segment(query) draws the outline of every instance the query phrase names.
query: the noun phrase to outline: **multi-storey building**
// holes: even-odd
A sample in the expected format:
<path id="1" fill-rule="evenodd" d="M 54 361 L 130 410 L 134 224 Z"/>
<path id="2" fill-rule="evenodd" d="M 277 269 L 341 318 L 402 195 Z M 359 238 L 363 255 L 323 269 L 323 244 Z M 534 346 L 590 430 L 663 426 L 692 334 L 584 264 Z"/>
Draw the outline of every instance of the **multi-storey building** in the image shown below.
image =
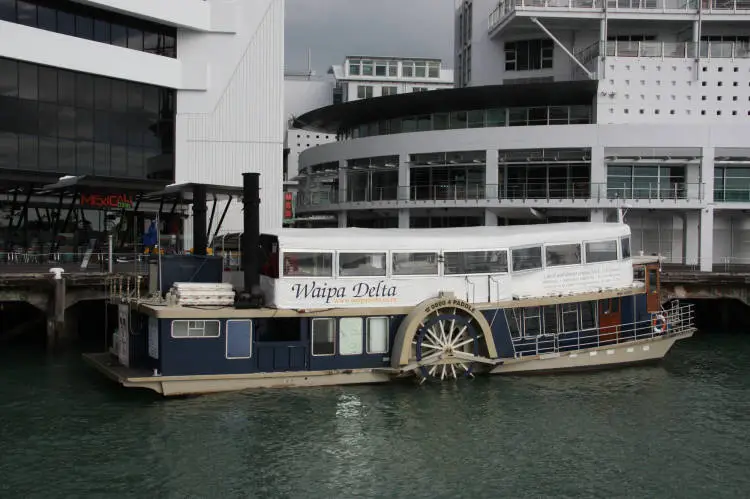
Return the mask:
<path id="1" fill-rule="evenodd" d="M 59 225 L 44 215 L 45 198 L 41 187 L 54 183 L 61 176 L 87 177 L 89 184 L 111 193 L 126 189 L 135 194 L 159 189 L 167 184 L 192 182 L 241 186 L 243 171 L 259 170 L 265 199 L 261 211 L 261 224 L 265 227 L 280 226 L 282 215 L 283 81 L 282 77 L 284 0 L 180 0 L 178 8 L 169 0 L 0 0 L 0 179 L 4 212 L 2 233 L 12 238 L 17 231 L 23 234 L 23 245 L 43 244 L 50 233 L 75 231 L 76 220 L 94 221 L 93 233 L 104 231 L 103 216 L 91 207 L 73 198 L 63 204 L 74 214 Z M 241 210 L 231 210 L 224 221 L 225 227 L 241 229 Z M 143 230 L 135 225 L 125 233 L 139 235 Z M 20 244 L 17 239 L 2 241 L 7 246 Z"/>
<path id="2" fill-rule="evenodd" d="M 462 88 L 419 95 L 387 97 L 309 113 L 302 117 L 314 128 L 338 133 L 343 140 L 308 151 L 299 157 L 307 191 L 299 200 L 298 211 L 337 213 L 339 225 L 420 227 L 472 224 L 506 224 L 578 219 L 613 220 L 622 207 L 633 232 L 633 251 L 662 255 L 667 261 L 697 265 L 707 271 L 717 264 L 750 262 L 750 158 L 750 2 L 743 0 L 468 0 L 457 3 L 455 30 L 456 84 Z M 334 189 L 325 189 L 321 179 L 335 176 Z"/>
<path id="3" fill-rule="evenodd" d="M 454 86 L 453 70 L 444 68 L 440 59 L 357 56 L 348 56 L 342 65 L 332 65 L 328 72 L 336 78 L 333 99 L 334 103 L 349 102 L 361 99 L 384 96 L 449 88 Z"/>

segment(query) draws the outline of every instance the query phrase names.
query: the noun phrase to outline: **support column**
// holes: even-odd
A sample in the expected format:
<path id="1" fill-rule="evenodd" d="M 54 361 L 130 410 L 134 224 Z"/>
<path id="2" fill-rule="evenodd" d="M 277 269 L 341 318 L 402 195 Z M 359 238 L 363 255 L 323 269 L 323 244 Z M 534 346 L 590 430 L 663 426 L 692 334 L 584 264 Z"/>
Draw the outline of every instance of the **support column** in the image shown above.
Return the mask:
<path id="1" fill-rule="evenodd" d="M 599 223 L 603 223 L 606 221 L 606 217 L 605 210 L 601 209 L 593 209 L 592 211 L 591 209 L 590 220 L 592 222 Z"/>
<path id="2" fill-rule="evenodd" d="M 606 183 L 607 175 L 605 159 L 605 152 L 603 146 L 593 146 L 591 149 L 590 172 L 591 192 L 591 198 L 596 201 L 600 200 L 607 199 Z"/>
<path id="3" fill-rule="evenodd" d="M 500 192 L 498 164 L 498 149 L 486 150 L 485 192 L 486 199 L 496 200 L 500 198 Z"/>
<path id="4" fill-rule="evenodd" d="M 498 224 L 498 218 L 496 214 L 492 211 L 489 209 L 485 209 L 484 212 L 484 225 L 487 226 L 497 226 Z"/>
<path id="5" fill-rule="evenodd" d="M 714 204 L 714 156 L 715 152 L 712 147 L 703 147 L 700 168 L 700 179 L 701 183 L 703 204 L 706 205 Z"/>
<path id="6" fill-rule="evenodd" d="M 712 206 L 701 209 L 700 221 L 700 270 L 703 272 L 712 272 L 713 255 L 714 211 Z"/>
<path id="7" fill-rule="evenodd" d="M 408 154 L 400 154 L 399 159 L 398 184 L 398 203 L 401 204 L 405 202 L 409 202 L 412 199 L 410 185 L 410 167 Z M 410 228 L 410 212 L 409 208 L 400 208 L 398 211 L 398 228 Z"/>
<path id="8" fill-rule="evenodd" d="M 348 223 L 348 215 L 347 211 L 343 210 L 337 213 L 338 227 L 341 228 L 346 228 Z"/>
<path id="9" fill-rule="evenodd" d="M 47 323 L 47 345 L 48 349 L 53 349 L 57 347 L 64 336 L 65 332 L 66 287 L 65 279 L 60 276 L 56 276 L 52 281 L 52 295 L 48 306 Z"/>
<path id="10" fill-rule="evenodd" d="M 700 261 L 699 259 L 700 251 L 700 233 L 701 211 L 689 211 L 684 214 L 684 223 L 683 264 L 691 266 L 698 266 Z"/>
<path id="11" fill-rule="evenodd" d="M 338 168 L 338 202 L 342 203 L 346 202 L 348 198 L 347 194 L 348 188 L 348 180 L 346 168 L 346 160 L 340 160 Z"/>

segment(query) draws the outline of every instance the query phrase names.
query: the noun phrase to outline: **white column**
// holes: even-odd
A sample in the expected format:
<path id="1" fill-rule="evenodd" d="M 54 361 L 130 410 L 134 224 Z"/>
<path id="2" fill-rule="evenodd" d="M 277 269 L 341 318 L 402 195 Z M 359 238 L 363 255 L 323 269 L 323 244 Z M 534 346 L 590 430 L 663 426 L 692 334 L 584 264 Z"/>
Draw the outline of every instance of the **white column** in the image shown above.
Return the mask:
<path id="1" fill-rule="evenodd" d="M 409 154 L 400 154 L 399 159 L 398 186 L 398 202 L 407 202 L 411 199 L 410 190 L 410 177 Z M 398 228 L 410 228 L 410 212 L 409 208 L 402 208 L 398 210 L 399 223 Z"/>
<path id="2" fill-rule="evenodd" d="M 684 214 L 684 241 L 683 252 L 684 258 L 683 263 L 686 265 L 699 265 L 700 246 L 701 244 L 700 237 L 701 211 L 690 211 Z"/>
<path id="3" fill-rule="evenodd" d="M 338 227 L 341 228 L 345 228 L 347 227 L 348 217 L 347 211 L 343 210 L 339 212 L 337 216 L 338 220 Z"/>
<path id="4" fill-rule="evenodd" d="M 486 150 L 485 192 L 486 199 L 499 199 L 499 186 L 498 157 L 498 149 Z M 495 223 L 491 225 L 497 225 L 495 216 Z"/>
<path id="5" fill-rule="evenodd" d="M 498 218 L 496 214 L 492 211 L 489 209 L 485 209 L 484 212 L 484 225 L 487 226 L 497 226 L 498 224 Z"/>
<path id="6" fill-rule="evenodd" d="M 346 160 L 339 160 L 338 173 L 338 202 L 342 203 L 347 201 L 347 186 L 348 182 L 347 179 Z"/>
<path id="7" fill-rule="evenodd" d="M 700 218 L 700 270 L 703 272 L 712 272 L 713 252 L 714 214 L 713 206 L 702 208 Z"/>
<path id="8" fill-rule="evenodd" d="M 590 166 L 591 170 L 591 195 L 592 199 L 606 199 L 606 167 L 604 157 L 604 147 L 600 146 L 593 146 L 591 149 L 591 162 Z"/>
<path id="9" fill-rule="evenodd" d="M 714 200 L 713 194 L 714 186 L 714 149 L 711 147 L 703 147 L 700 169 L 700 174 L 703 192 L 703 204 L 713 204 Z"/>
<path id="10" fill-rule="evenodd" d="M 591 212 L 590 217 L 590 221 L 593 222 L 600 223 L 604 223 L 606 220 L 605 214 L 605 210 L 601 209 L 592 209 Z"/>

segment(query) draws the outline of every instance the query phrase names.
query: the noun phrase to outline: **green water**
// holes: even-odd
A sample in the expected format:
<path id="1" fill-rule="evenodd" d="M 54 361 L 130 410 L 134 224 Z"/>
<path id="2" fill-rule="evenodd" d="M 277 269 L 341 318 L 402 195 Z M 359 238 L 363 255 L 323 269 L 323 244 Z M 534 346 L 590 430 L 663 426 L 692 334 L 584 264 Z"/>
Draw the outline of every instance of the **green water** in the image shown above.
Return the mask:
<path id="1" fill-rule="evenodd" d="M 317 498 L 526 497 L 659 497 L 692 498 L 747 497 L 750 481 L 750 336 L 702 335 L 679 343 L 661 365 L 596 373 L 511 378 L 495 377 L 440 386 L 382 385 L 234 393 L 173 400 L 117 387 L 83 365 L 77 355 L 49 357 L 37 352 L 0 352 L 0 497 L 181 497 Z"/>

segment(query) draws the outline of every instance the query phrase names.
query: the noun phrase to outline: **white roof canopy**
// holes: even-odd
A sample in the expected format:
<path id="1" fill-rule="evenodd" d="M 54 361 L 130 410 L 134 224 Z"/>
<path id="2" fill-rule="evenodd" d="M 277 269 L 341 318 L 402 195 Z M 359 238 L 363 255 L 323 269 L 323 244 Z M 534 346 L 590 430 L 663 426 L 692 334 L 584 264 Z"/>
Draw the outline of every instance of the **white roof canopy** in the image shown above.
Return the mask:
<path id="1" fill-rule="evenodd" d="M 493 226 L 429 229 L 378 229 L 356 228 L 308 229 L 289 228 L 266 232 L 277 236 L 281 250 L 341 251 L 392 250 L 405 250 L 424 251 L 431 250 L 460 251 L 502 249 L 543 244 L 553 244 L 608 240 L 630 235 L 630 229 L 626 224 L 577 222 L 549 224 L 509 226 Z"/>

